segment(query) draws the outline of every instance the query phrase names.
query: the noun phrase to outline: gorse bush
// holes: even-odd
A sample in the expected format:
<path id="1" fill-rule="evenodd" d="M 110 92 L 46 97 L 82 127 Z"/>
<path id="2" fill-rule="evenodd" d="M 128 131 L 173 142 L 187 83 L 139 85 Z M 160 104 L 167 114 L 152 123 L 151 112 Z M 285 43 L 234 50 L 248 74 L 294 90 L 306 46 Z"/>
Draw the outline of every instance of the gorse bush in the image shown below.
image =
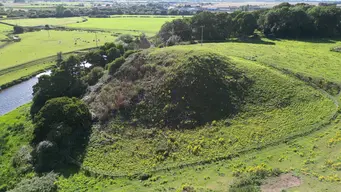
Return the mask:
<path id="1" fill-rule="evenodd" d="M 55 192 L 57 191 L 57 185 L 54 183 L 57 181 L 57 177 L 58 175 L 52 172 L 40 177 L 34 177 L 30 179 L 25 179 L 18 183 L 15 188 L 9 191 L 10 192 Z"/>
<path id="2" fill-rule="evenodd" d="M 113 75 L 122 65 L 125 61 L 125 58 L 124 57 L 120 57 L 116 59 L 115 60 L 107 66 L 110 66 L 108 67 L 109 69 L 109 74 Z"/>
<path id="3" fill-rule="evenodd" d="M 171 59 L 176 59 L 171 56 L 156 61 L 161 63 L 156 65 L 151 63 L 147 58 L 152 56 L 145 53 L 138 53 L 123 64 L 124 59 L 116 60 L 110 66 L 109 70 L 110 74 L 114 74 L 115 79 L 112 83 L 111 88 L 106 87 L 98 98 L 108 98 L 103 95 L 111 95 L 111 98 L 117 98 L 110 105 L 110 99 L 100 99 L 101 104 L 96 106 L 112 106 L 108 111 L 118 110 L 123 111 L 128 118 L 135 119 L 135 122 L 150 126 L 185 127 L 192 127 L 233 115 L 237 112 L 242 102 L 244 92 L 250 83 L 244 75 L 240 72 L 230 63 L 226 59 L 214 54 L 191 54 L 179 63 L 175 61 L 166 64 L 164 60 Z M 115 116 L 119 113 L 111 114 Z"/>
<path id="4" fill-rule="evenodd" d="M 89 85 L 93 85 L 97 83 L 99 79 L 103 76 L 104 72 L 103 68 L 101 67 L 94 67 L 89 73 L 86 78 Z"/>

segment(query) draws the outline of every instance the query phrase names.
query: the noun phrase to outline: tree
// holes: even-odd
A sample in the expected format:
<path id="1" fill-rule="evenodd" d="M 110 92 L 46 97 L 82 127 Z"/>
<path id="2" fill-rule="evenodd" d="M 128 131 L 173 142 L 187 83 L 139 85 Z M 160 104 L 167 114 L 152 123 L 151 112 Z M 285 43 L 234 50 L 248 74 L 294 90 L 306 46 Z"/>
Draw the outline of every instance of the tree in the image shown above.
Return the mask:
<path id="1" fill-rule="evenodd" d="M 202 31 L 202 27 L 204 27 L 203 30 L 203 39 L 206 40 L 210 41 L 213 40 L 224 40 L 227 38 L 223 36 L 220 36 L 217 26 L 217 19 L 215 14 L 210 12 L 201 12 L 201 13 L 194 15 L 191 20 L 191 25 L 193 29 L 194 33 L 193 34 L 197 40 L 200 40 L 201 39 Z"/>
<path id="2" fill-rule="evenodd" d="M 0 7 L 5 5 L 1 3 L 0 2 Z"/>
<path id="3" fill-rule="evenodd" d="M 102 67 L 94 67 L 87 76 L 87 81 L 89 85 L 93 85 L 97 83 L 98 81 L 103 75 L 104 74 L 103 69 Z"/>
<path id="4" fill-rule="evenodd" d="M 63 17 L 73 17 L 74 15 L 72 11 L 68 9 L 67 9 L 63 11 Z"/>
<path id="5" fill-rule="evenodd" d="M 269 34 L 273 34 L 277 37 L 287 37 L 294 38 L 312 36 L 314 32 L 314 28 L 312 20 L 301 7 L 290 7 L 292 8 L 282 7 L 284 8 L 270 10 L 264 17 L 261 25 L 263 29 L 264 34 L 268 35 Z"/>
<path id="6" fill-rule="evenodd" d="M 109 51 L 108 49 L 106 53 L 107 57 L 107 61 L 110 62 L 115 60 L 115 59 L 120 57 L 121 55 L 120 50 L 115 47 L 110 48 Z"/>
<path id="7" fill-rule="evenodd" d="M 25 3 L 25 0 L 14 0 L 14 3 Z"/>
<path id="8" fill-rule="evenodd" d="M 190 41 L 192 38 L 192 30 L 190 25 L 189 20 L 185 19 L 177 19 L 172 21 L 164 23 L 160 30 L 158 34 L 164 43 L 166 43 L 170 37 L 174 35 L 180 37 L 182 41 Z"/>
<path id="9" fill-rule="evenodd" d="M 180 37 L 176 35 L 172 35 L 168 40 L 167 39 L 166 46 L 172 46 L 178 44 L 180 41 L 181 43 L 181 38 Z"/>
<path id="10" fill-rule="evenodd" d="M 308 15 L 313 18 L 314 24 L 316 28 L 317 35 L 322 37 L 331 37 L 336 36 L 341 34 L 341 9 L 331 6 L 316 6 L 312 8 L 311 8 L 307 11 Z"/>
<path id="11" fill-rule="evenodd" d="M 33 143 L 36 147 L 32 154 L 37 170 L 42 171 L 49 171 L 55 167 L 64 163 L 69 157 L 76 158 L 84 148 L 90 134 L 91 120 L 91 115 L 86 105 L 80 100 L 76 98 L 60 97 L 48 100 L 39 112 L 34 119 L 35 125 Z"/>
<path id="12" fill-rule="evenodd" d="M 238 36 L 248 36 L 253 34 L 255 29 L 257 28 L 257 22 L 253 15 L 251 13 L 245 12 L 240 12 L 234 19 L 235 25 L 235 29 L 234 31 L 237 37 Z"/>
<path id="13" fill-rule="evenodd" d="M 78 57 L 71 56 L 66 60 L 61 62 L 57 69 L 53 69 L 51 76 L 45 75 L 39 77 L 38 83 L 33 86 L 33 103 L 31 107 L 31 115 L 35 116 L 44 105 L 46 101 L 53 98 L 66 96 L 69 97 L 77 97 L 81 96 L 84 92 L 86 88 L 86 84 L 80 79 L 82 75 L 82 69 L 80 65 L 80 61 Z"/>
<path id="14" fill-rule="evenodd" d="M 64 15 L 64 11 L 65 9 L 63 5 L 58 5 L 56 8 L 56 17 L 63 17 Z"/>
<path id="15" fill-rule="evenodd" d="M 14 30 L 14 34 L 19 34 L 24 33 L 24 28 L 20 26 L 15 26 L 13 28 Z"/>
<path id="16" fill-rule="evenodd" d="M 94 50 L 96 51 L 91 51 L 86 54 L 84 58 L 85 58 L 85 60 L 95 66 L 103 66 L 101 67 L 105 66 L 106 62 L 102 54 L 101 55 L 101 50 Z"/>

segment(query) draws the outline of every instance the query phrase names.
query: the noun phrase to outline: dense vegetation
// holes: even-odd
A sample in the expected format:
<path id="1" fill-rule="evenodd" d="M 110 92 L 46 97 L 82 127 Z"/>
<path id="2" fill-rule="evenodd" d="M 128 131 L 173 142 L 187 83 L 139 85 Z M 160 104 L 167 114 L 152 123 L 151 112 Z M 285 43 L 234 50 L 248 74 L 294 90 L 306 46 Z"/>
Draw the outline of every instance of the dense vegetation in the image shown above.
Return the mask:
<path id="1" fill-rule="evenodd" d="M 244 12 L 238 11 L 230 14 L 226 13 L 220 13 L 202 12 L 197 14 L 190 18 L 173 20 L 164 24 L 159 32 L 159 36 L 165 45 L 172 36 L 178 36 L 181 41 L 201 40 L 201 35 L 203 35 L 203 40 L 208 41 L 224 41 L 231 37 L 246 37 L 254 34 L 256 28 L 266 36 L 270 37 L 285 38 L 330 37 L 341 37 L 341 10 L 335 6 L 314 6 L 306 4 L 301 4 L 291 5 L 287 3 L 283 3 L 270 9 L 252 12 Z"/>

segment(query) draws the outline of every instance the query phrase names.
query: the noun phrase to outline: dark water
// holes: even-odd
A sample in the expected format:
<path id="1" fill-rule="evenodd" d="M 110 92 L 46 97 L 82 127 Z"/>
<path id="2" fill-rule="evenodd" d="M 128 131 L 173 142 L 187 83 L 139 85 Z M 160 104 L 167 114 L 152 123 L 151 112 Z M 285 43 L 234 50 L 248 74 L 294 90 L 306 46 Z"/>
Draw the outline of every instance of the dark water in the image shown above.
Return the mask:
<path id="1" fill-rule="evenodd" d="M 9 112 L 15 109 L 20 106 L 30 102 L 31 101 L 33 97 L 32 95 L 33 91 L 33 87 L 38 81 L 38 77 L 44 74 L 50 74 L 50 70 L 46 72 L 38 75 L 28 80 L 21 83 L 0 91 L 0 116 Z"/>

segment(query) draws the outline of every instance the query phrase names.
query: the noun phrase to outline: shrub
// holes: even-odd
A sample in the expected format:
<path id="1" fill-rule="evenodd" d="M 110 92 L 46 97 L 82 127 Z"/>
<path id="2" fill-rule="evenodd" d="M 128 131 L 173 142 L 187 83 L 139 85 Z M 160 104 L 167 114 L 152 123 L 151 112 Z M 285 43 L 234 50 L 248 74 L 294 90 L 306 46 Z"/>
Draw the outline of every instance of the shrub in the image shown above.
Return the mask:
<path id="1" fill-rule="evenodd" d="M 167 40 L 166 45 L 167 46 L 172 46 L 178 44 L 180 41 L 181 43 L 181 38 L 179 36 L 173 35 Z"/>
<path id="2" fill-rule="evenodd" d="M 113 75 L 122 65 L 125 61 L 125 58 L 124 57 L 120 57 L 116 59 L 111 63 L 109 65 L 109 74 Z"/>
<path id="3" fill-rule="evenodd" d="M 93 85 L 97 83 L 98 81 L 103 75 L 104 74 L 103 69 L 102 67 L 94 67 L 87 76 L 87 81 L 89 85 Z"/>
<path id="4" fill-rule="evenodd" d="M 130 55 L 137 52 L 136 50 L 129 50 L 125 52 L 123 56 L 125 58 L 129 57 Z"/>
<path id="5" fill-rule="evenodd" d="M 56 145 L 49 141 L 44 141 L 40 142 L 32 153 L 34 167 L 37 172 L 44 172 L 52 170 L 57 165 L 58 153 L 58 149 Z"/>
<path id="6" fill-rule="evenodd" d="M 24 28 L 20 26 L 14 26 L 13 30 L 14 28 L 14 34 L 19 34 L 24 33 Z"/>
<path id="7" fill-rule="evenodd" d="M 56 192 L 57 190 L 57 186 L 55 183 L 57 179 L 58 175 L 52 172 L 40 177 L 34 177 L 30 179 L 25 179 L 18 183 L 15 188 L 9 191 L 10 192 L 24 192 L 22 191 L 29 192 Z"/>
<path id="8" fill-rule="evenodd" d="M 12 160 L 12 166 L 20 173 L 24 173 L 28 171 L 32 168 L 32 158 L 31 154 L 32 150 L 29 146 L 22 146 L 16 153 L 13 157 Z"/>

